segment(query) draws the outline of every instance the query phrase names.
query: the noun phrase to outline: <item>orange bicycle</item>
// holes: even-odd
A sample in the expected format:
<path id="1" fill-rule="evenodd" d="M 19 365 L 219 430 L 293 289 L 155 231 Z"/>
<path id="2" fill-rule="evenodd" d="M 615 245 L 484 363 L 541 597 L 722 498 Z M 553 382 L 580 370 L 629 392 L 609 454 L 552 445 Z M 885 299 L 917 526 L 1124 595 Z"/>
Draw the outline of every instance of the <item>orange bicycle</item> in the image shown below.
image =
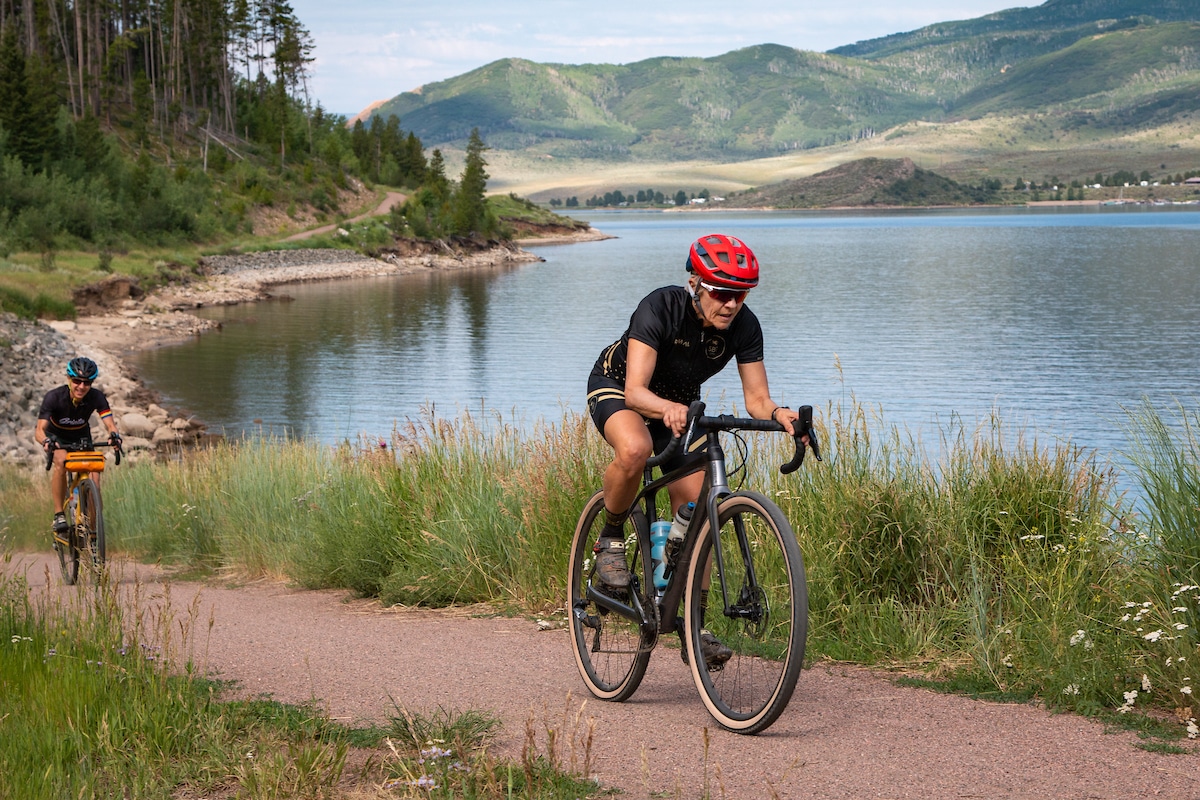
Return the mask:
<path id="1" fill-rule="evenodd" d="M 105 470 L 106 462 L 104 454 L 93 448 L 100 447 L 114 447 L 115 464 L 120 464 L 123 451 L 118 444 L 70 444 L 55 441 L 47 454 L 46 470 L 52 467 L 54 449 L 66 449 L 65 467 L 68 485 L 67 497 L 63 509 L 67 522 L 66 531 L 54 533 L 54 547 L 58 554 L 64 582 L 73 586 L 78 579 L 81 554 L 87 554 L 93 573 L 98 577 L 103 569 L 106 555 L 105 529 L 100 490 L 93 475 Z"/>

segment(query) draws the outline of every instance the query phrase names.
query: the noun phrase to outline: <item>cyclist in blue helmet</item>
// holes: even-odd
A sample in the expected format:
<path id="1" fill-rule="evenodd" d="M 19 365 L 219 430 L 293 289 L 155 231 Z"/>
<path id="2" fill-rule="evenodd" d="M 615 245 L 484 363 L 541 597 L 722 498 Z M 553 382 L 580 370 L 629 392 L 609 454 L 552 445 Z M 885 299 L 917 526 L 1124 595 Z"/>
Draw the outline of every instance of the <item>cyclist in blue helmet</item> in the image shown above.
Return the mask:
<path id="1" fill-rule="evenodd" d="M 92 385 L 99 375 L 98 365 L 87 357 L 75 357 L 68 362 L 66 371 L 68 382 L 47 392 L 40 406 L 34 440 L 47 451 L 54 450 L 51 478 L 51 488 L 55 511 L 53 523 L 54 530 L 60 534 L 66 531 L 67 523 L 62 511 L 66 498 L 65 450 L 55 448 L 58 443 L 78 444 L 91 442 L 90 420 L 93 413 L 98 414 L 100 421 L 109 434 L 109 442 L 119 447 L 121 438 L 108 401 L 103 393 Z"/>

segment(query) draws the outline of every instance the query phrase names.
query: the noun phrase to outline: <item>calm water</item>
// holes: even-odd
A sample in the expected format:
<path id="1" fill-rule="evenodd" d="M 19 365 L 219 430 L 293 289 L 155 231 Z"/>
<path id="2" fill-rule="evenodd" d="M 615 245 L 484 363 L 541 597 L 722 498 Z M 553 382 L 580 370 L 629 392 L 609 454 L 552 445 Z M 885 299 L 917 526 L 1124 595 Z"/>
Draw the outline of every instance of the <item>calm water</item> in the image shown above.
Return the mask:
<path id="1" fill-rule="evenodd" d="M 637 301 L 652 288 L 683 281 L 686 246 L 699 235 L 716 230 L 745 238 L 764 264 L 763 281 L 747 302 L 764 323 L 769 378 L 777 400 L 821 408 L 850 398 L 882 408 L 886 421 L 928 431 L 958 416 L 973 424 L 997 410 L 1004 422 L 1113 454 L 1121 449 L 1122 407 L 1182 400 L 1192 408 L 1200 390 L 1200 210 L 1126 209 L 875 213 L 707 214 L 596 213 L 588 217 L 596 227 L 619 238 L 603 242 L 536 248 L 547 261 L 503 271 L 382 278 L 278 287 L 294 300 L 205 310 L 225 327 L 189 344 L 147 352 L 140 357 L 142 376 L 167 399 L 230 435 L 267 428 L 331 441 L 390 432 L 395 424 L 431 408 L 440 416 L 487 410 L 529 425 L 541 417 L 557 420 L 565 409 L 583 412 L 586 376 L 600 349 L 620 335 Z M 710 383 L 710 407 L 742 401 L 733 366 Z"/>

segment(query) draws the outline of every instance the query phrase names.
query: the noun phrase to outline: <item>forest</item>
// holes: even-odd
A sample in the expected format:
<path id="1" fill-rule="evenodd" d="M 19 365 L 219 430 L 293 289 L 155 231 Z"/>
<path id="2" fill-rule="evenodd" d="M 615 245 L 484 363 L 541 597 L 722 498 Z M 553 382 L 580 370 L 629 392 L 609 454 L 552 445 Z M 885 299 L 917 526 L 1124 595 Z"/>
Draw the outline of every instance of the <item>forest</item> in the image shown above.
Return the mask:
<path id="1" fill-rule="evenodd" d="M 299 204 L 313 208 L 320 218 L 336 216 L 348 188 L 361 182 L 419 189 L 432 174 L 436 191 L 424 194 L 425 207 L 395 220 L 420 217 L 424 229 L 449 234 L 490 234 L 488 217 L 462 211 L 482 204 L 481 180 L 486 187 L 482 139 L 474 145 L 470 185 L 479 197 L 457 199 L 458 184 L 442 174 L 440 152 L 427 157 L 420 139 L 393 116 L 347 127 L 345 117 L 327 113 L 308 93 L 315 42 L 286 0 L 0 0 L 0 258 L 15 250 L 51 253 L 58 248 L 110 249 L 136 243 L 209 242 L 236 234 L 253 233 L 252 209 L 267 205 L 292 212 Z"/>

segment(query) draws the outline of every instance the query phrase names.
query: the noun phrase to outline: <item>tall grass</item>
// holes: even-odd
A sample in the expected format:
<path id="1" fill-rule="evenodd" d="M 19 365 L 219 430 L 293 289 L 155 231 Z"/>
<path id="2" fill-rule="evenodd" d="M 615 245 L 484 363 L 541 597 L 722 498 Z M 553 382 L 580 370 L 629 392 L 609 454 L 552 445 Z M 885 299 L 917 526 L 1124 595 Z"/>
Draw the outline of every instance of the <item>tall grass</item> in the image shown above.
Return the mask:
<path id="1" fill-rule="evenodd" d="M 1066 442 L 1045 444 L 992 418 L 971 429 L 958 419 L 941 431 L 932 452 L 919 439 L 852 402 L 821 414 L 825 460 L 785 478 L 776 469 L 790 455 L 785 437 L 757 435 L 735 480 L 775 497 L 791 521 L 805 556 L 809 583 L 812 656 L 913 667 L 992 695 L 1038 696 L 1051 705 L 1086 712 L 1151 704 L 1176 709 L 1183 722 L 1194 717 L 1189 685 L 1199 681 L 1196 520 L 1197 453 L 1192 424 L 1183 442 L 1171 438 L 1151 408 L 1130 422 L 1148 444 L 1138 473 L 1151 509 L 1140 513 L 1116 493 L 1116 468 Z M 386 443 L 330 448 L 306 442 L 255 440 L 219 446 L 174 463 L 114 470 L 105 487 L 111 546 L 202 569 L 286 578 L 308 587 L 342 587 L 395 604 L 485 603 L 533 614 L 561 607 L 565 560 L 578 509 L 598 484 L 610 451 L 582 416 L 566 414 L 560 422 L 524 432 L 500 418 L 424 419 L 396 431 Z M 736 462 L 741 448 L 726 446 Z"/>
<path id="2" fill-rule="evenodd" d="M 288 578 L 308 587 L 345 587 L 388 603 L 429 604 L 496 602 L 516 608 L 545 610 L 561 604 L 564 559 L 581 501 L 598 483 L 605 445 L 589 434 L 584 418 L 569 418 L 561 425 L 544 425 L 525 436 L 499 418 L 481 424 L 468 415 L 455 422 L 430 418 L 395 431 L 389 442 L 330 450 L 305 442 L 256 440 L 218 446 L 169 465 L 116 470 L 104 490 L 121 499 L 105 505 L 114 545 L 144 555 L 208 570 L 228 570 L 247 575 Z"/>

